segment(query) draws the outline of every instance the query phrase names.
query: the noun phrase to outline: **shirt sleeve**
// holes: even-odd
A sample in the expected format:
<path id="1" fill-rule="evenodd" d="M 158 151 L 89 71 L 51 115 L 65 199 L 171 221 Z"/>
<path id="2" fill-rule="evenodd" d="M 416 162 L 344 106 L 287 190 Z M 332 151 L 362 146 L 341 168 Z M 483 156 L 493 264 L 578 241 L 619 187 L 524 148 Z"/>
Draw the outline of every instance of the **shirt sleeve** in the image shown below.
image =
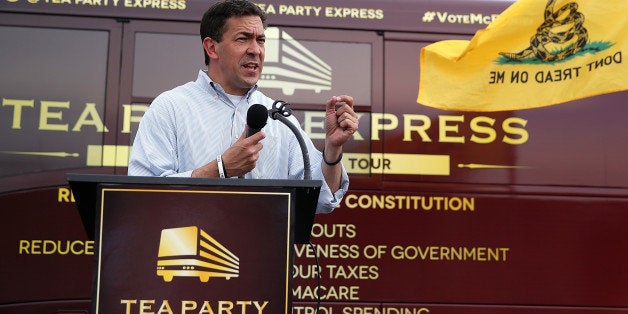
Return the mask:
<path id="1" fill-rule="evenodd" d="M 169 111 L 168 100 L 166 97 L 162 96 L 155 99 L 142 118 L 133 145 L 129 161 L 128 171 L 128 175 L 137 176 L 163 176 L 190 177 L 192 171 L 178 173 L 178 158 L 176 148 L 176 141 L 175 126 L 173 116 Z"/>
<path id="2" fill-rule="evenodd" d="M 342 168 L 342 173 L 340 187 L 335 193 L 332 193 L 329 187 L 324 179 L 322 180 L 322 184 L 320 193 L 318 201 L 316 213 L 318 214 L 323 213 L 328 213 L 332 212 L 335 208 L 339 206 L 341 201 L 348 190 L 349 182 L 348 175 L 343 165 Z"/>

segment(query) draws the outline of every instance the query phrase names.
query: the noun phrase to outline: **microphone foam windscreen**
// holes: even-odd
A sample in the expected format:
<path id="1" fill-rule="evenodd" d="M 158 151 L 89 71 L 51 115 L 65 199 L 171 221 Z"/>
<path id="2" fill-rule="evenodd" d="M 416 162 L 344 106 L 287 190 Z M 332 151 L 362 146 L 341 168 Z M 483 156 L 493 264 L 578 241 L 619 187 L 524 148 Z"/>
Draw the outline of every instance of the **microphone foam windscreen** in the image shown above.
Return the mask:
<path id="1" fill-rule="evenodd" d="M 263 128 L 266 124 L 268 117 L 268 111 L 266 107 L 260 104 L 254 104 L 248 109 L 247 116 L 247 125 L 251 128 L 255 129 L 259 129 Z"/>

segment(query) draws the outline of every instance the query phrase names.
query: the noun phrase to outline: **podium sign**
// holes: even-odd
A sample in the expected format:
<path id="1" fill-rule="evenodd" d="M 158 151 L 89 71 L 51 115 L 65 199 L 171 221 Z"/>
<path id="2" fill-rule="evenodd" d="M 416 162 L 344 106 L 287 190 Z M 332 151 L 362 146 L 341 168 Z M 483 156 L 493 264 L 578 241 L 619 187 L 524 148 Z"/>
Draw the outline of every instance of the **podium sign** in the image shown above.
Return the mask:
<path id="1" fill-rule="evenodd" d="M 291 300 L 291 276 L 294 236 L 292 231 L 295 221 L 296 189 L 262 184 L 255 186 L 230 186 L 170 184 L 156 185 L 117 183 L 97 183 L 95 209 L 96 270 L 94 276 L 93 313 L 289 313 Z M 80 208 L 82 199 L 76 198 Z"/>

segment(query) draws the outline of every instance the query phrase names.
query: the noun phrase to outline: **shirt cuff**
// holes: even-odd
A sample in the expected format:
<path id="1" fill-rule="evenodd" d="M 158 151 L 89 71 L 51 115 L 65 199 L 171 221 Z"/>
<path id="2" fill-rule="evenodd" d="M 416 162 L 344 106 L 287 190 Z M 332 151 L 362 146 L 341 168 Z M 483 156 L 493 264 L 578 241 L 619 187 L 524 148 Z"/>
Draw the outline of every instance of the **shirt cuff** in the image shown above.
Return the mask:
<path id="1" fill-rule="evenodd" d="M 164 177 L 183 177 L 181 178 L 191 177 L 193 171 L 185 171 L 187 172 L 175 173 L 165 173 L 161 175 Z"/>
<path id="2" fill-rule="evenodd" d="M 347 174 L 343 166 L 343 170 L 341 178 L 340 188 L 333 194 L 330 189 L 325 180 L 323 180 L 319 197 L 317 209 L 316 213 L 328 213 L 332 212 L 335 208 L 339 206 L 344 196 L 348 190 L 349 184 L 349 179 Z"/>

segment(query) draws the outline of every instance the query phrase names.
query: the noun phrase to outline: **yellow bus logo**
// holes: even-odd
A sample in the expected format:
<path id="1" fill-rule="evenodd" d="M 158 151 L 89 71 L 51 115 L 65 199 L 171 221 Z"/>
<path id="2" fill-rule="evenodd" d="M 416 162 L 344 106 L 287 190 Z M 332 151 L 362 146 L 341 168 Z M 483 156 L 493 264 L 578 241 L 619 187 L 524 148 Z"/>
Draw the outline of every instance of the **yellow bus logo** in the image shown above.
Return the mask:
<path id="1" fill-rule="evenodd" d="M 259 87 L 264 88 L 281 89 L 284 95 L 293 95 L 296 90 L 309 90 L 319 93 L 324 90 L 331 90 L 332 82 L 332 67 L 317 56 L 286 32 L 275 27 L 270 27 L 265 30 L 266 39 L 265 48 L 265 63 L 263 73 L 258 83 Z"/>
<path id="2" fill-rule="evenodd" d="M 204 231 L 195 226 L 184 227 L 167 229 L 162 230 L 159 245 L 157 265 L 157 275 L 163 277 L 165 282 L 171 282 L 174 277 L 198 277 L 201 282 L 206 282 L 212 277 L 223 277 L 228 279 L 239 276 L 239 258 Z"/>

